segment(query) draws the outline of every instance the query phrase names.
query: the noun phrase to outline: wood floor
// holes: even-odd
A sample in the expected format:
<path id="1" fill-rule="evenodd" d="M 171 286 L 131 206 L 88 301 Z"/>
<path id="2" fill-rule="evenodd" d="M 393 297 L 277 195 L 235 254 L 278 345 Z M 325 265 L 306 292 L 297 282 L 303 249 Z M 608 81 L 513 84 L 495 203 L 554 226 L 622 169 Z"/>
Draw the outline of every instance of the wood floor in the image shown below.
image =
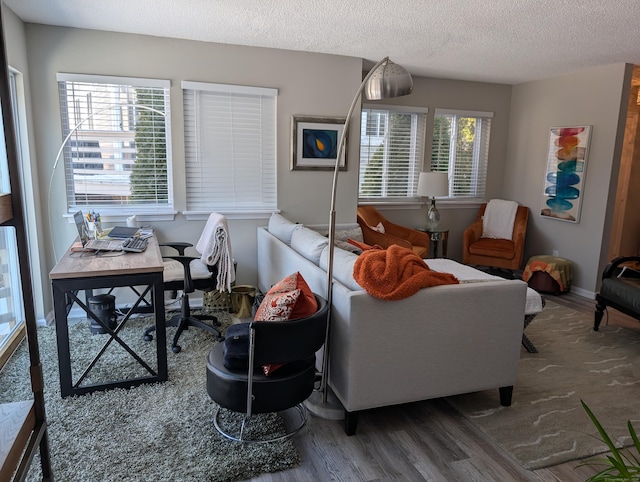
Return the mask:
<path id="1" fill-rule="evenodd" d="M 427 401 L 361 412 L 356 436 L 349 437 L 344 434 L 341 422 L 325 420 L 311 416 L 306 428 L 293 439 L 301 459 L 300 465 L 292 469 L 271 474 L 264 474 L 250 480 L 263 482 L 276 481 L 448 481 L 583 481 L 598 470 L 593 467 L 579 467 L 576 461 L 533 471 L 526 470 L 494 444 L 480 431 L 442 400 Z M 573 309 L 593 314 L 595 301 L 569 294 L 559 296 L 544 295 L 548 299 Z M 640 322 L 609 309 L 602 322 L 617 325 L 640 331 Z"/>

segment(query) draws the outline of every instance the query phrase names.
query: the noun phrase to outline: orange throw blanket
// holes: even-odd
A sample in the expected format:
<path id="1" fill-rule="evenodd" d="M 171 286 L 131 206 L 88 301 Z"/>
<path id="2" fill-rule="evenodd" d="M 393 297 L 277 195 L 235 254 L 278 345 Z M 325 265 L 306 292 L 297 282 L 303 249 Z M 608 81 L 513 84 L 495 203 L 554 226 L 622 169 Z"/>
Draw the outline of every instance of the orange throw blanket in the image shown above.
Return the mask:
<path id="1" fill-rule="evenodd" d="M 421 258 L 410 249 L 396 245 L 392 245 L 385 249 L 371 249 L 363 252 L 358 258 L 354 264 L 353 274 L 354 278 L 368 293 L 377 298 L 385 300 L 399 300 L 413 295 L 423 288 L 440 285 L 459 283 L 458 279 L 451 274 L 432 271 Z"/>

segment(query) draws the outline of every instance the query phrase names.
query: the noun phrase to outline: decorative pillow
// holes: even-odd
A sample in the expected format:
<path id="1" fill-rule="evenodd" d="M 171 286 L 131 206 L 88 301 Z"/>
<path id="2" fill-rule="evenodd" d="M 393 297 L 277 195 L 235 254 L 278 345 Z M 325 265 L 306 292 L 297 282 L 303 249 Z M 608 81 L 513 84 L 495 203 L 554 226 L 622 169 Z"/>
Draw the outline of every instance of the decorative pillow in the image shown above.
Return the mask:
<path id="1" fill-rule="evenodd" d="M 307 317 L 315 313 L 318 308 L 315 296 L 301 274 L 297 272 L 288 276 L 271 287 L 267 294 L 287 293 L 296 290 L 300 290 L 300 295 L 296 302 L 289 319 L 298 319 Z M 259 321 L 265 321 L 259 318 L 260 309 L 259 309 L 254 320 Z"/>
<path id="2" fill-rule="evenodd" d="M 277 213 L 273 213 L 269 220 L 268 227 L 268 231 L 282 241 L 289 245 L 291 244 L 291 239 L 293 232 L 301 227 L 303 225 L 294 223 Z"/>
<path id="3" fill-rule="evenodd" d="M 378 245 L 369 245 L 363 242 L 357 241 L 353 239 L 350 238 L 346 241 L 350 244 L 357 247 L 361 250 L 364 251 L 371 249 L 383 249 Z"/>
<path id="4" fill-rule="evenodd" d="M 381 223 L 383 222 L 379 222 L 376 226 L 368 226 L 375 231 L 382 233 L 385 233 L 385 229 L 383 224 Z"/>
<path id="5" fill-rule="evenodd" d="M 307 317 L 316 312 L 318 308 L 316 298 L 306 282 L 300 273 L 296 272 L 288 276 L 273 286 L 265 296 L 256 313 L 253 321 L 285 321 L 291 319 L 298 319 Z M 267 376 L 283 364 L 267 364 L 262 366 L 264 372 Z"/>
<path id="6" fill-rule="evenodd" d="M 301 290 L 296 289 L 291 291 L 274 293 L 267 293 L 264 298 L 256 314 L 255 321 L 285 321 L 290 319 L 293 310 L 301 294 Z"/>
<path id="7" fill-rule="evenodd" d="M 363 241 L 362 229 L 358 226 L 351 229 L 340 229 L 336 230 L 335 238 L 337 242 L 339 240 L 342 241 L 346 241 L 350 238 L 359 241 Z"/>

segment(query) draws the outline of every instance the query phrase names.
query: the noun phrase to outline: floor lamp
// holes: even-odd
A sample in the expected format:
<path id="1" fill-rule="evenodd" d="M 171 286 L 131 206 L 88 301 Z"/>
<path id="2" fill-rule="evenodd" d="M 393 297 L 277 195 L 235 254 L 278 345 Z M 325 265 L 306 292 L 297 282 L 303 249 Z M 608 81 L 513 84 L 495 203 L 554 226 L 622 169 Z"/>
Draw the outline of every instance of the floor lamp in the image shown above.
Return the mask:
<path id="1" fill-rule="evenodd" d="M 337 185 L 340 161 L 343 156 L 350 123 L 353 112 L 363 92 L 367 100 L 382 100 L 411 94 L 413 89 L 413 82 L 411 76 L 407 70 L 389 60 L 389 57 L 385 57 L 373 66 L 361 83 L 354 97 L 346 117 L 345 125 L 339 141 L 334 171 L 332 188 L 328 238 L 329 242 L 326 295 L 329 307 L 326 333 L 323 356 L 320 390 L 312 395 L 307 406 L 314 414 L 327 419 L 342 419 L 344 414 L 343 410 L 328 402 L 328 371 L 330 347 L 330 328 L 332 300 L 333 264 L 335 241 L 335 213 Z M 316 400 L 319 393 L 321 397 L 321 401 Z"/>

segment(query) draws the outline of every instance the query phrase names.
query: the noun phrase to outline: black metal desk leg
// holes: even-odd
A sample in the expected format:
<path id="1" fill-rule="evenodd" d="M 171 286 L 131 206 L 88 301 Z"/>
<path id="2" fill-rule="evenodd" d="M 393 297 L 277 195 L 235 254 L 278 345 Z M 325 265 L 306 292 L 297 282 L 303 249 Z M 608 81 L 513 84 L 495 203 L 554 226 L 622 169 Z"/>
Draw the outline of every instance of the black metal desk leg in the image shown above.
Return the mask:
<path id="1" fill-rule="evenodd" d="M 61 396 L 65 397 L 72 394 L 72 381 L 69 340 L 67 311 L 66 300 L 66 293 L 62 287 L 54 280 L 52 284 L 54 307 L 55 324 L 56 330 L 60 380 Z"/>
<path id="2" fill-rule="evenodd" d="M 162 273 L 154 279 L 153 286 L 153 291 L 152 295 L 155 314 L 157 353 L 158 381 L 164 381 L 168 380 L 167 354 L 166 349 L 166 333 L 163 280 Z"/>

